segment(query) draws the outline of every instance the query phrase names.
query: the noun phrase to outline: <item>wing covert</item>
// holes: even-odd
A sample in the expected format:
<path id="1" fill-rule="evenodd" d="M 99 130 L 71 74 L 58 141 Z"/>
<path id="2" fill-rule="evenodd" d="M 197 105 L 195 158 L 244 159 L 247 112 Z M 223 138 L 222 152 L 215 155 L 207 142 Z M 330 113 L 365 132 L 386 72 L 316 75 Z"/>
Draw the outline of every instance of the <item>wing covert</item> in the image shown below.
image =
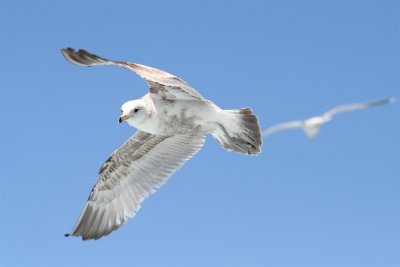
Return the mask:
<path id="1" fill-rule="evenodd" d="M 82 66 L 95 66 L 116 65 L 134 72 L 141 77 L 147 82 L 152 97 L 157 97 L 170 100 L 174 100 L 178 99 L 185 100 L 194 100 L 205 101 L 202 95 L 180 78 L 162 70 L 139 64 L 130 62 L 109 60 L 90 53 L 82 49 L 76 51 L 72 48 L 62 49 L 62 53 L 67 60 L 74 64 Z"/>

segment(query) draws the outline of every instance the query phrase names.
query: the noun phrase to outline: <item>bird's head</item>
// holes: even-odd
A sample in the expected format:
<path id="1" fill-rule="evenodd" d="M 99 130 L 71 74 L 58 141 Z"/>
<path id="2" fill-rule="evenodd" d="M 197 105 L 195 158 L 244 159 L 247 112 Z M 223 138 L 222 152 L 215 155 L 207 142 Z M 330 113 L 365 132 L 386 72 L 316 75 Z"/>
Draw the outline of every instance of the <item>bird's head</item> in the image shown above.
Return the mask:
<path id="1" fill-rule="evenodd" d="M 144 101 L 141 99 L 136 100 L 128 101 L 121 106 L 121 110 L 122 114 L 119 118 L 119 123 L 121 123 L 125 121 L 130 125 L 137 128 L 145 120 L 149 117 Z"/>

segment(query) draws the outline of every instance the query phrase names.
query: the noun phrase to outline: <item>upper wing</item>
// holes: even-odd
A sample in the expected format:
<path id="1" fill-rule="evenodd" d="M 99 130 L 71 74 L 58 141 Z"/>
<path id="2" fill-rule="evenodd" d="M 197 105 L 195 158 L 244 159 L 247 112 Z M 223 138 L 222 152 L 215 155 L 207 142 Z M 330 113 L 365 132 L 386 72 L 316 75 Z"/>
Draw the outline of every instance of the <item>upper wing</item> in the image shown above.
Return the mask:
<path id="1" fill-rule="evenodd" d="M 200 150 L 204 143 L 204 136 L 201 134 L 192 134 L 169 136 L 161 136 L 149 134 L 138 130 L 133 136 L 110 156 L 100 169 L 98 179 L 91 192 L 88 200 L 76 224 L 71 233 L 74 236 L 82 236 L 83 240 L 90 239 L 98 239 L 121 227 L 128 219 L 133 217 L 140 207 L 142 200 L 162 185 L 167 179 L 171 175 L 196 153 Z"/>
<path id="2" fill-rule="evenodd" d="M 395 102 L 395 98 L 390 98 L 370 101 L 361 103 L 356 103 L 344 105 L 341 105 L 331 109 L 321 115 L 324 117 L 330 117 L 334 115 L 339 113 L 357 110 L 375 106 L 383 105 L 393 103 Z"/>
<path id="3" fill-rule="evenodd" d="M 132 71 L 144 79 L 148 84 L 150 88 L 150 92 L 153 97 L 158 97 L 171 100 L 179 99 L 186 100 L 206 100 L 197 91 L 181 79 L 171 74 L 164 71 L 143 65 L 129 62 L 117 61 L 109 60 L 90 53 L 82 49 L 76 51 L 72 48 L 61 49 L 66 59 L 75 64 L 83 66 L 117 65 Z"/>
<path id="4" fill-rule="evenodd" d="M 270 135 L 273 133 L 283 130 L 293 128 L 300 128 L 302 127 L 304 122 L 299 120 L 300 121 L 295 121 L 283 123 L 277 124 L 272 126 L 268 128 L 263 132 L 263 136 L 265 137 Z"/>

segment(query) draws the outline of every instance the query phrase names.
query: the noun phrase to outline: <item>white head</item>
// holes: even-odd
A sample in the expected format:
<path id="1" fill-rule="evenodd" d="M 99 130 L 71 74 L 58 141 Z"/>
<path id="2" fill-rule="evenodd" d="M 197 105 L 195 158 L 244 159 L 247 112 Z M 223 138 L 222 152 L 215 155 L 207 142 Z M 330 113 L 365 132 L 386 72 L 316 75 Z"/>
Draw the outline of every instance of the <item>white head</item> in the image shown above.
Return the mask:
<path id="1" fill-rule="evenodd" d="M 144 99 L 139 99 L 130 101 L 124 103 L 121 107 L 122 114 L 119 119 L 119 124 L 123 121 L 127 121 L 128 124 L 136 128 L 146 120 L 150 115 L 143 100 Z"/>

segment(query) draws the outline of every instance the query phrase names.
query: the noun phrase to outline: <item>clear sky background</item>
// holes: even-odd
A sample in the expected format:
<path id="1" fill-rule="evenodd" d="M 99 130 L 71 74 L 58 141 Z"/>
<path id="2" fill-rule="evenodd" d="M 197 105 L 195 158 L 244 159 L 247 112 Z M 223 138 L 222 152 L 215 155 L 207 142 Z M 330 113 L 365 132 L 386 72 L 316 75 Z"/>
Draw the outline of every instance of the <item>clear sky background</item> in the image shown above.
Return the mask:
<path id="1" fill-rule="evenodd" d="M 399 104 L 370 109 L 341 115 L 325 126 L 315 140 L 308 140 L 301 131 L 282 132 L 264 140 L 263 153 L 256 158 L 225 151 L 209 136 L 203 149 L 168 181 L 162 188 L 144 202 L 137 216 L 119 230 L 100 240 L 83 242 L 80 238 L 63 236 L 73 227 L 97 178 L 97 172 L 105 158 L 136 131 L 125 124 L 117 125 L 121 103 L 143 96 L 148 91 L 145 82 L 128 71 L 114 67 L 85 68 L 72 65 L 63 58 L 59 49 L 66 47 L 83 48 L 108 58 L 133 61 L 165 70 L 183 78 L 207 98 L 226 109 L 250 106 L 259 117 L 262 128 L 282 122 L 316 115 L 336 105 L 400 95 L 400 6 L 399 1 L 362 1 L 174 2 L 89 1 L 85 3 L 52 1 L 31 2 L 1 0 L 0 4 L 1 160 L 1 197 L 0 266 L 400 266 L 400 157 Z"/>

